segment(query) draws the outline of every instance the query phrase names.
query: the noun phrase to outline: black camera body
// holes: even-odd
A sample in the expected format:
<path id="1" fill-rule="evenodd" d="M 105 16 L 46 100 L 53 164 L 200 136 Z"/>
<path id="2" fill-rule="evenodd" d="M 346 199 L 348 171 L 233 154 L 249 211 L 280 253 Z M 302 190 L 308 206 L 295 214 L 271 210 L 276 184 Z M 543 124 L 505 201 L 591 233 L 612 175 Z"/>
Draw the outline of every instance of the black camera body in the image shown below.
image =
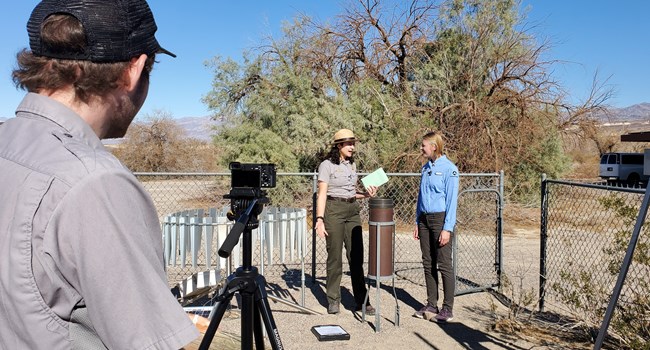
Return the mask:
<path id="1" fill-rule="evenodd" d="M 231 221 L 240 216 L 254 200 L 256 204 L 252 210 L 253 217 L 249 221 L 249 225 L 257 228 L 257 215 L 261 213 L 263 205 L 269 203 L 266 193 L 262 188 L 272 188 L 276 186 L 276 173 L 275 164 L 268 164 L 231 162 L 229 165 L 231 172 L 231 192 L 223 197 L 231 200 L 231 210 L 227 216 Z"/>
<path id="2" fill-rule="evenodd" d="M 255 163 L 248 163 L 232 162 L 228 165 L 231 172 L 231 188 L 272 188 L 276 186 L 276 173 L 275 164 L 265 163 L 267 164 Z"/>

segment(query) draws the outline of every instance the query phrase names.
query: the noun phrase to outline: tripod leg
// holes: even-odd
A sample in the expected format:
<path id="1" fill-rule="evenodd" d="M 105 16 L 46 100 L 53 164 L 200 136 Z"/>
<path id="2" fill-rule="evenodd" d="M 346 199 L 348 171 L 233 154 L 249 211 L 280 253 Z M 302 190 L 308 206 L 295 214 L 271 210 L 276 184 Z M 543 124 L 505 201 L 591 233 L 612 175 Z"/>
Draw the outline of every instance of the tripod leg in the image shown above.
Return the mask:
<path id="1" fill-rule="evenodd" d="M 241 319 L 241 340 L 242 344 L 241 349 L 245 349 L 252 350 L 253 348 L 254 325 L 255 311 L 255 302 L 254 295 L 249 291 L 245 290 L 240 292 L 241 300 L 242 298 Z"/>
<path id="2" fill-rule="evenodd" d="M 254 333 L 256 348 L 258 350 L 265 350 L 264 343 L 264 336 L 262 328 L 262 324 L 260 314 L 258 303 L 255 303 L 254 324 Z"/>
<path id="3" fill-rule="evenodd" d="M 234 292 L 228 292 L 226 289 L 223 294 L 218 297 L 219 301 L 213 310 L 211 319 L 198 350 L 208 350 L 211 344 L 217 329 L 229 305 Z"/>
<path id="4" fill-rule="evenodd" d="M 263 276 L 259 275 L 256 280 L 256 305 L 262 318 L 273 350 L 280 350 L 284 349 L 280 337 L 279 332 L 273 318 L 265 289 L 266 283 Z"/>

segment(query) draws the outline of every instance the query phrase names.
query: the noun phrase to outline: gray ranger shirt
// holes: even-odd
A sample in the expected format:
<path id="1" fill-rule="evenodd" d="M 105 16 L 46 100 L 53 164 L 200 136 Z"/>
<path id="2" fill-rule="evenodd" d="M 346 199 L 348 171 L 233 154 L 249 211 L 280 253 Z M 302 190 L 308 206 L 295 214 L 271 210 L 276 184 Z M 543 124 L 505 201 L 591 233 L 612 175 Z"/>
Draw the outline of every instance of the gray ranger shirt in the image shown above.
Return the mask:
<path id="1" fill-rule="evenodd" d="M 169 290 L 164 269 L 161 234 L 158 218 L 151 199 L 133 175 L 105 149 L 91 128 L 74 112 L 58 102 L 44 96 L 29 93 L 18 108 L 15 117 L 0 125 L 0 349 L 65 349 L 88 348 L 133 349 L 178 349 L 200 335 Z"/>
<path id="2" fill-rule="evenodd" d="M 322 181 L 328 183 L 327 194 L 329 196 L 343 198 L 348 198 L 355 197 L 358 177 L 356 171 L 356 165 L 347 160 L 341 161 L 339 165 L 332 163 L 328 158 L 319 164 L 318 175 L 318 181 Z"/>

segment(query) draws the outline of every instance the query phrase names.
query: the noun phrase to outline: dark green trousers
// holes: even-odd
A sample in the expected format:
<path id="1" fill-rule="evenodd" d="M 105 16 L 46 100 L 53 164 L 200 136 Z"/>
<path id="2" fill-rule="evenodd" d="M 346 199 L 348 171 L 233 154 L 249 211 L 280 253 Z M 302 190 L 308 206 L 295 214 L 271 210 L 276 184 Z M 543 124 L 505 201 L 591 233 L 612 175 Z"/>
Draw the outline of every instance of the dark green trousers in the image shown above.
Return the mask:
<path id="1" fill-rule="evenodd" d="M 342 251 L 345 247 L 347 260 L 350 268 L 353 293 L 357 305 L 362 305 L 366 292 L 365 278 L 363 269 L 364 255 L 362 228 L 359 213 L 359 204 L 355 202 L 349 203 L 327 199 L 324 218 L 325 228 L 328 234 L 326 238 L 327 255 L 327 267 L 326 290 L 328 302 L 336 301 L 340 302 L 341 298 L 340 284 L 342 275 Z"/>

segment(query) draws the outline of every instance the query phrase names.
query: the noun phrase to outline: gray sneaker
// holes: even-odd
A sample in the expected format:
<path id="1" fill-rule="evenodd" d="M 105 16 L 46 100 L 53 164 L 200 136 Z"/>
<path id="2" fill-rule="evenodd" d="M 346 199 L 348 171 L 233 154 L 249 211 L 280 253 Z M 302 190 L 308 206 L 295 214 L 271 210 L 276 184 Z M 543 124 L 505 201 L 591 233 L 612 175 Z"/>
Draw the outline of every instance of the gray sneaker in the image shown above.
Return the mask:
<path id="1" fill-rule="evenodd" d="M 419 318 L 427 320 L 430 320 L 439 313 L 439 310 L 437 306 L 432 306 L 428 304 L 424 306 L 420 309 L 421 310 L 416 311 L 413 316 Z"/>
<path id="2" fill-rule="evenodd" d="M 434 321 L 440 323 L 444 323 L 449 322 L 453 320 L 453 315 L 452 311 L 448 309 L 443 307 L 440 311 L 435 317 L 432 321 Z"/>
<path id="3" fill-rule="evenodd" d="M 333 301 L 335 302 L 330 302 L 327 309 L 328 309 L 328 314 L 336 314 L 340 313 L 340 303 L 337 301 Z"/>

